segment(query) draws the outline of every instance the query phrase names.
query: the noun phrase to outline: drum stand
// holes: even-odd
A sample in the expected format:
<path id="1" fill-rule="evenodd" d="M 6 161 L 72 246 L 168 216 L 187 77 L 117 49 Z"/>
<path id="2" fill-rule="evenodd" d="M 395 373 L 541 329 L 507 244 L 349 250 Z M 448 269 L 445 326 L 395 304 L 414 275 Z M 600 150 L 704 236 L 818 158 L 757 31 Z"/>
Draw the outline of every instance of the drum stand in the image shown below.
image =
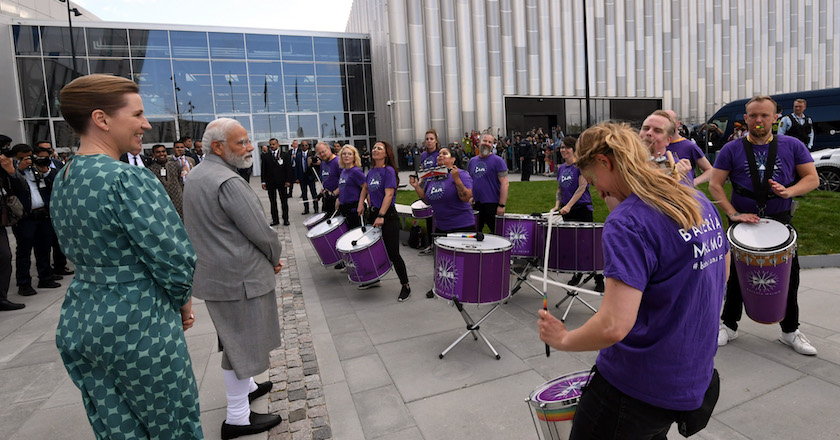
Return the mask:
<path id="1" fill-rule="evenodd" d="M 525 267 L 523 268 L 521 272 L 516 272 L 512 264 L 510 270 L 511 274 L 515 276 L 517 279 L 511 291 L 511 296 L 516 293 L 520 290 L 522 284 L 524 283 L 531 288 L 541 296 L 542 292 L 534 286 L 531 282 L 526 279 L 530 272 L 536 269 L 535 260 L 534 258 L 527 258 Z"/>
<path id="2" fill-rule="evenodd" d="M 484 342 L 494 354 L 496 360 L 500 360 L 500 355 L 491 344 L 487 338 L 480 332 L 480 326 L 483 321 L 501 305 L 501 302 L 497 302 L 488 312 L 477 321 L 473 321 L 471 317 L 466 311 L 463 304 L 456 298 L 453 298 L 452 300 L 465 321 L 467 331 L 464 333 L 440 354 L 439 357 L 441 359 L 453 348 L 464 339 L 467 335 L 472 334 L 475 341 L 480 336 Z"/>
<path id="3" fill-rule="evenodd" d="M 555 305 L 555 308 L 559 308 L 561 304 L 568 300 L 569 302 L 563 315 L 560 321 L 564 323 L 575 300 L 579 301 L 587 307 L 594 313 L 597 313 L 597 309 L 596 309 L 591 305 L 579 296 L 579 291 L 572 291 L 568 289 L 563 289 L 566 290 L 566 296 L 560 301 Z M 587 275 L 586 279 L 581 281 L 578 285 L 581 285 L 588 281 L 596 275 L 596 272 L 591 272 Z"/>

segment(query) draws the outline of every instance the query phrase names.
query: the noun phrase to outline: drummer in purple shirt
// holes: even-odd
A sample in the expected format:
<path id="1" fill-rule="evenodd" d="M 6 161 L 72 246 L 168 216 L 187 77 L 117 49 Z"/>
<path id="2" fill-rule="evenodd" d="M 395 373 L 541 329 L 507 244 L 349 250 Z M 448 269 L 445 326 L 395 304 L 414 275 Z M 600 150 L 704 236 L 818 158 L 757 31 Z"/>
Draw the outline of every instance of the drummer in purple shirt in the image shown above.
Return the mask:
<path id="1" fill-rule="evenodd" d="M 417 167 L 420 171 L 430 169 L 437 167 L 438 157 L 441 146 L 439 140 L 436 130 L 432 128 L 425 133 L 424 145 L 425 149 L 422 153 Z M 433 249 L 432 242 L 432 218 L 426 218 L 426 235 L 429 245 L 418 253 L 421 255 L 430 255 Z"/>
<path id="2" fill-rule="evenodd" d="M 360 216 L 363 212 L 365 199 L 369 201 L 370 211 L 367 223 L 382 229 L 382 237 L 389 259 L 392 263 L 402 286 L 397 301 L 402 302 L 409 298 L 411 292 L 405 264 L 399 253 L 399 234 L 401 226 L 395 206 L 395 198 L 398 185 L 397 165 L 391 145 L 385 141 L 377 141 L 372 148 L 372 166 L 366 177 L 366 182 L 363 186 L 356 210 Z M 371 283 L 360 284 L 359 288 L 364 289 L 378 284 L 381 281 L 377 280 Z"/>
<path id="3" fill-rule="evenodd" d="M 333 152 L 329 145 L 325 142 L 321 141 L 315 146 L 315 151 L 321 161 L 320 171 L 321 177 L 321 181 L 323 188 L 321 193 L 323 198 L 322 204 L 324 213 L 330 217 L 335 211 L 337 197 L 339 184 L 339 179 L 341 170 L 338 157 Z"/>
<path id="4" fill-rule="evenodd" d="M 761 217 L 769 217 L 786 224 L 791 224 L 794 209 L 792 197 L 803 195 L 819 187 L 819 179 L 812 157 L 803 143 L 795 138 L 782 135 L 774 136 L 770 130 L 776 118 L 776 103 L 770 96 L 756 96 L 747 103 L 745 118 L 748 128 L 748 136 L 728 142 L 720 151 L 716 160 L 709 185 L 709 191 L 732 223 L 742 222 L 757 223 Z M 803 355 L 816 355 L 817 351 L 799 330 L 798 288 L 799 284 L 799 262 L 796 254 L 792 262 L 785 317 L 780 323 L 782 333 L 778 340 Z M 740 285 L 737 278 L 733 276 L 728 283 L 718 336 L 718 344 L 722 346 L 738 336 L 737 330 L 743 307 Z M 727 179 L 731 181 L 733 189 L 730 202 L 722 186 Z M 774 144 L 776 160 L 768 164 Z M 750 170 L 754 166 L 758 175 L 754 180 Z M 747 153 L 747 142 L 752 146 L 753 155 Z M 756 186 L 764 190 L 756 192 Z"/>
<path id="5" fill-rule="evenodd" d="M 491 232 L 495 230 L 496 215 L 503 216 L 505 213 L 505 206 L 508 196 L 509 183 L 507 166 L 504 160 L 492 152 L 496 140 L 492 134 L 484 132 L 481 136 L 478 148 L 478 155 L 470 159 L 467 169 L 474 182 L 473 196 L 475 209 L 479 211 L 478 231 L 483 231 L 484 225 L 488 225 Z"/>
<path id="6" fill-rule="evenodd" d="M 360 169 L 361 164 L 360 157 L 357 149 L 351 145 L 346 145 L 340 149 L 339 156 L 339 165 L 341 169 L 338 185 L 338 199 L 336 203 L 336 208 L 340 214 L 344 216 L 349 230 L 362 226 L 361 218 L 357 210 L 358 205 L 362 188 L 365 183 L 365 173 Z"/>
<path id="7" fill-rule="evenodd" d="M 575 147 L 577 139 L 571 136 L 567 136 L 562 139 L 559 147 L 564 163 L 559 166 L 557 170 L 558 187 L 556 197 L 556 203 L 552 211 L 559 212 L 564 221 L 593 222 L 593 207 L 588 182 L 582 175 L 579 168 L 575 164 Z M 604 292 L 604 275 L 595 273 L 595 291 Z M 567 284 L 575 286 L 580 283 L 583 273 L 576 273 Z"/>
<path id="8" fill-rule="evenodd" d="M 708 181 L 711 176 L 712 165 L 694 141 L 682 137 L 677 131 L 677 128 L 681 123 L 675 111 L 671 110 L 664 110 L 672 119 L 674 123 L 674 131 L 671 135 L 671 139 L 667 149 L 681 159 L 686 159 L 690 162 L 691 167 L 686 175 L 687 179 L 695 186 Z M 699 176 L 695 177 L 694 170 L 698 166 L 703 173 Z"/>
<path id="9" fill-rule="evenodd" d="M 599 311 L 579 328 L 570 331 L 546 310 L 538 310 L 540 338 L 554 348 L 566 351 L 599 351 L 592 379 L 581 395 L 573 420 L 570 439 L 665 439 L 672 423 L 701 415 L 707 389 L 716 400 L 720 384 L 714 369 L 714 357 L 717 347 L 714 333 L 727 275 L 729 248 L 721 220 L 715 207 L 703 194 L 678 182 L 675 177 L 655 169 L 648 164 L 649 153 L 634 130 L 626 124 L 602 123 L 583 132 L 577 143 L 577 166 L 602 197 L 611 196 L 620 202 L 606 219 L 602 240 L 605 262 L 606 287 Z M 711 417 L 711 410 L 703 418 Z"/>

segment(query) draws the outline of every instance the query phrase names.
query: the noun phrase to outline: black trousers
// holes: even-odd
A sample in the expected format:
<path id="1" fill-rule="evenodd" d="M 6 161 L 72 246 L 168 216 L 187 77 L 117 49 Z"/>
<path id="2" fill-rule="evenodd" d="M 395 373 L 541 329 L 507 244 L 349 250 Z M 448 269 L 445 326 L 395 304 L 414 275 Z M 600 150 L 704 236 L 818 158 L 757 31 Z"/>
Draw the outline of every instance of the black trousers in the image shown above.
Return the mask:
<path id="1" fill-rule="evenodd" d="M 531 160 L 526 158 L 522 160 L 521 165 L 521 181 L 530 181 L 530 177 L 532 173 L 532 167 L 533 165 Z"/>
<path id="2" fill-rule="evenodd" d="M 728 327 L 734 330 L 738 329 L 738 321 L 741 319 L 743 310 L 743 300 L 739 280 L 740 274 L 737 273 L 735 265 L 735 259 L 731 257 L 730 275 L 726 288 L 725 298 L 721 318 L 722 322 Z M 797 253 L 793 258 L 792 262 L 785 316 L 780 325 L 782 332 L 789 333 L 796 331 L 799 326 L 798 290 L 800 280 L 800 267 Z M 789 225 L 790 219 L 789 214 L 787 217 L 781 216 L 769 216 Z"/>
<path id="3" fill-rule="evenodd" d="M 350 203 L 346 204 L 339 205 L 339 213 L 344 216 L 349 230 L 362 226 L 361 218 L 358 214 L 357 210 L 358 204 L 356 203 Z"/>
<path id="4" fill-rule="evenodd" d="M 304 212 L 309 212 L 309 207 L 307 189 L 308 188 L 311 195 L 313 199 L 315 198 L 317 194 L 316 190 L 315 181 L 307 181 L 303 178 L 299 183 L 302 195 L 301 196 L 306 203 L 304 203 Z M 317 212 L 318 210 L 318 202 L 314 200 L 313 201 L 314 211 Z"/>
<path id="5" fill-rule="evenodd" d="M 282 211 L 282 218 L 284 222 L 289 222 L 288 205 L 288 195 L 285 186 L 281 187 L 277 187 L 272 185 L 267 185 L 266 189 L 268 193 L 272 223 L 279 223 L 279 215 L 277 201 L 278 195 L 280 199 Z"/>
<path id="6" fill-rule="evenodd" d="M 66 268 L 67 264 L 67 260 L 65 255 L 61 249 L 58 240 L 57 235 L 53 232 L 52 248 L 53 260 L 53 268 L 57 270 L 60 269 Z"/>
<path id="7" fill-rule="evenodd" d="M 7 233 L 4 227 L 0 233 L 0 299 L 7 299 L 12 273 L 12 254 Z"/>
<path id="8" fill-rule="evenodd" d="M 405 264 L 399 253 L 399 234 L 401 227 L 398 215 L 394 206 L 391 206 L 386 213 L 382 227 L 382 235 L 388 256 L 393 265 L 401 284 L 405 285 L 409 282 Z M 379 207 L 372 208 L 368 217 L 368 223 L 373 224 L 376 219 L 379 212 Z"/>
<path id="9" fill-rule="evenodd" d="M 15 257 L 16 263 L 15 270 L 17 286 L 31 286 L 32 280 L 30 273 L 31 255 L 34 248 L 38 278 L 43 281 L 51 281 L 52 269 L 50 263 L 50 253 L 52 245 L 52 239 L 54 232 L 48 216 L 36 216 L 29 214 L 12 227 L 17 243 Z"/>
<path id="10" fill-rule="evenodd" d="M 489 232 L 495 235 L 496 214 L 498 206 L 498 203 L 475 203 L 474 208 L 479 212 L 478 216 L 479 216 L 477 227 L 477 231 L 483 232 L 485 224 L 489 227 Z"/>
<path id="11" fill-rule="evenodd" d="M 337 197 L 329 195 L 325 193 L 322 198 L 322 208 L 324 213 L 329 216 L 335 212 L 335 208 Z M 317 206 L 316 209 L 317 211 Z"/>

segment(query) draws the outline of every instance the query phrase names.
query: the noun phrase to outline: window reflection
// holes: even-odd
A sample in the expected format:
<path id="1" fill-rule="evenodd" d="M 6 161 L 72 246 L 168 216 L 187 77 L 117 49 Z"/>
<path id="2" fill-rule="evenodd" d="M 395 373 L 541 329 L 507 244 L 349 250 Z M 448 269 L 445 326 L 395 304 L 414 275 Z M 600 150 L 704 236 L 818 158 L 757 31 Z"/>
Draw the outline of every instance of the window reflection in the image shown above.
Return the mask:
<path id="1" fill-rule="evenodd" d="M 346 111 L 347 107 L 346 92 L 346 80 L 343 71 L 343 66 L 339 64 L 316 64 L 318 103 L 320 111 Z"/>
<path id="2" fill-rule="evenodd" d="M 50 140 L 50 134 L 49 119 L 40 119 L 38 120 L 29 120 L 24 122 L 26 137 L 24 141 L 26 143 L 33 146 L 40 140 Z"/>
<path id="3" fill-rule="evenodd" d="M 283 78 L 287 111 L 317 111 L 316 93 L 314 69 L 312 64 L 298 63 L 283 63 L 283 68 L 284 78 Z"/>
<path id="4" fill-rule="evenodd" d="M 172 80 L 171 62 L 167 59 L 132 59 L 134 73 L 133 80 L 140 86 L 140 94 L 143 100 L 146 115 L 175 115 L 174 87 Z"/>
<path id="5" fill-rule="evenodd" d="M 43 26 L 41 30 L 43 52 L 44 56 L 72 56 L 70 40 L 70 35 L 69 28 L 63 27 Z M 86 53 L 83 28 L 73 28 L 74 43 L 76 56 L 84 56 Z"/>
<path id="6" fill-rule="evenodd" d="M 15 47 L 15 55 L 40 55 L 40 38 L 37 26 L 26 26 L 16 25 L 12 27 L 13 31 L 13 36 Z"/>
<path id="7" fill-rule="evenodd" d="M 362 44 L 360 39 L 345 39 L 345 56 L 347 62 L 362 62 Z"/>
<path id="8" fill-rule="evenodd" d="M 101 59 L 91 58 L 90 61 L 91 73 L 96 73 L 109 74 L 126 78 L 131 79 L 131 64 L 129 59 Z"/>
<path id="9" fill-rule="evenodd" d="M 280 61 L 280 56 L 279 37 L 275 35 L 246 34 L 245 36 L 248 60 L 265 60 Z"/>
<path id="10" fill-rule="evenodd" d="M 212 61 L 213 83 L 215 94 L 216 113 L 251 113 L 246 67 L 244 62 L 236 62 Z"/>
<path id="11" fill-rule="evenodd" d="M 344 61 L 344 43 L 342 38 L 314 37 L 314 49 L 315 61 L 336 62 Z"/>
<path id="12" fill-rule="evenodd" d="M 132 57 L 152 57 L 167 58 L 170 56 L 168 31 L 162 30 L 140 30 L 132 29 L 128 31 Z"/>
<path id="13" fill-rule="evenodd" d="M 294 36 L 281 36 L 280 40 L 282 55 L 284 61 L 292 60 L 299 61 L 313 61 L 312 37 Z"/>
<path id="14" fill-rule="evenodd" d="M 349 94 L 349 110 L 354 111 L 364 111 L 366 106 L 365 87 L 363 68 L 361 64 L 346 64 L 346 81 Z"/>
<path id="15" fill-rule="evenodd" d="M 185 112 L 181 115 L 181 119 L 179 119 L 180 136 L 189 136 L 194 140 L 198 140 L 202 138 L 207 125 L 215 119 L 214 115 L 202 114 L 190 114 Z M 204 146 L 205 152 L 210 146 Z"/>
<path id="16" fill-rule="evenodd" d="M 47 91 L 50 108 L 50 115 L 54 117 L 60 117 L 59 108 L 59 93 L 62 88 L 76 77 L 73 73 L 73 62 L 71 58 L 45 58 L 44 62 Z M 84 75 L 88 74 L 86 63 L 84 59 L 79 59 L 77 63 L 80 70 L 79 74 Z"/>
<path id="17" fill-rule="evenodd" d="M 280 62 L 252 62 L 248 64 L 250 79 L 250 89 L 252 108 L 253 113 L 276 112 L 281 112 L 285 110 L 283 92 L 283 85 Z"/>
<path id="18" fill-rule="evenodd" d="M 24 117 L 44 117 L 48 116 L 46 96 L 44 82 L 44 75 L 42 63 L 40 58 L 18 58 L 17 63 Z"/>
<path id="19" fill-rule="evenodd" d="M 366 109 L 370 111 L 375 110 L 374 106 L 372 78 L 372 72 L 370 64 L 364 64 L 365 80 L 364 79 L 365 88 L 363 92 L 366 98 Z"/>
<path id="20" fill-rule="evenodd" d="M 152 128 L 144 133 L 143 140 L 144 144 L 150 144 L 174 142 L 176 140 L 175 119 L 171 117 L 166 118 L 156 117 L 147 117 L 147 118 Z"/>
<path id="21" fill-rule="evenodd" d="M 252 116 L 254 132 L 250 135 L 254 139 L 264 141 L 274 138 L 281 140 L 289 137 L 286 125 L 286 114 L 278 113 L 280 114 L 264 114 Z"/>
<path id="22" fill-rule="evenodd" d="M 80 142 L 80 138 L 66 122 L 62 120 L 55 120 L 53 124 L 55 137 L 55 147 L 68 147 L 74 150 L 78 149 Z"/>
<path id="23" fill-rule="evenodd" d="M 208 34 L 209 38 L 210 50 L 211 58 L 218 59 L 245 59 L 245 49 L 244 45 L 243 34 L 212 32 Z"/>
<path id="24" fill-rule="evenodd" d="M 208 58 L 207 38 L 207 34 L 203 32 L 175 31 L 170 31 L 170 37 L 173 57 L 178 58 Z"/>
<path id="25" fill-rule="evenodd" d="M 306 137 L 311 138 L 315 138 L 319 136 L 318 125 L 318 119 L 316 115 L 288 115 L 289 127 L 289 137 L 294 138 L 302 138 Z"/>
<path id="26" fill-rule="evenodd" d="M 129 53 L 128 38 L 126 29 L 87 28 L 88 56 L 116 57 L 128 57 Z"/>
<path id="27" fill-rule="evenodd" d="M 368 134 L 372 136 L 376 136 L 375 115 L 375 113 L 371 112 L 369 113 L 368 114 Z"/>
<path id="28" fill-rule="evenodd" d="M 352 136 L 362 136 L 367 135 L 367 124 L 365 114 L 351 114 L 352 132 Z"/>
<path id="29" fill-rule="evenodd" d="M 345 137 L 350 135 L 347 114 L 342 112 L 338 112 L 336 113 L 321 113 L 320 116 L 322 137 L 331 138 Z"/>
<path id="30" fill-rule="evenodd" d="M 209 61 L 187 61 L 175 60 L 173 63 L 175 93 L 177 105 L 176 110 L 182 114 L 191 113 L 205 113 L 210 114 L 214 113 L 209 65 Z"/>

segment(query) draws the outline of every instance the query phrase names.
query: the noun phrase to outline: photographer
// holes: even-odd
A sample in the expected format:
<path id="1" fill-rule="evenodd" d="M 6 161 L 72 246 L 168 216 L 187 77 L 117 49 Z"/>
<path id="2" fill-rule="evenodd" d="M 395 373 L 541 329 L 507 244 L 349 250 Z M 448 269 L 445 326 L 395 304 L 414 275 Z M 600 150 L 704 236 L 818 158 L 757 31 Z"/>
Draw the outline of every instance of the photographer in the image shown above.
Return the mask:
<path id="1" fill-rule="evenodd" d="M 0 135 L 0 167 L 4 171 L 0 173 L 0 184 L 4 196 L 12 195 L 18 197 L 27 191 L 26 184 L 23 175 L 16 170 L 14 165 L 10 148 L 11 139 L 4 135 Z M 14 303 L 8 300 L 8 293 L 12 272 L 12 256 L 6 228 L 4 226 L 0 232 L 0 311 L 8 311 L 21 309 L 25 307 L 25 304 Z"/>
<path id="2" fill-rule="evenodd" d="M 49 150 L 41 149 L 39 158 L 32 155 L 32 148 L 26 144 L 16 144 L 10 152 L 18 159 L 17 169 L 24 177 L 30 191 L 24 191 L 18 195 L 24 208 L 24 216 L 12 229 L 17 241 L 16 258 L 16 282 L 19 289 L 18 294 L 22 296 L 30 296 L 38 293 L 31 286 L 32 279 L 30 275 L 31 254 L 34 250 L 39 281 L 38 288 L 56 288 L 61 286 L 55 281 L 63 277 L 54 275 L 50 263 L 50 254 L 54 232 L 49 218 L 49 203 L 53 182 L 56 172 L 50 168 Z"/>

